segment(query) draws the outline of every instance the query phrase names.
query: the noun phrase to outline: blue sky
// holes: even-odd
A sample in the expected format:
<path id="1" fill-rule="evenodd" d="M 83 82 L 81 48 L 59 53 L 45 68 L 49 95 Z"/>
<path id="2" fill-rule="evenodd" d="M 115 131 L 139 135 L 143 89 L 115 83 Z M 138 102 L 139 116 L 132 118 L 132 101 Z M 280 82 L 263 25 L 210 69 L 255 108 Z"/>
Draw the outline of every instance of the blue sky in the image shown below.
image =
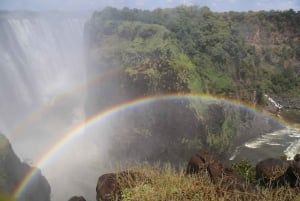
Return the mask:
<path id="1" fill-rule="evenodd" d="M 85 10 L 95 10 L 100 9 L 106 6 L 112 6 L 121 8 L 125 6 L 132 8 L 150 9 L 154 9 L 158 7 L 164 8 L 169 7 L 173 7 L 184 4 L 185 5 L 191 5 L 206 6 L 210 7 L 214 11 L 226 11 L 230 10 L 239 11 L 246 11 L 253 10 L 251 11 L 264 10 L 282 10 L 293 9 L 296 11 L 300 11 L 300 0 L 0 0 L 0 9 L 17 10 Z"/>

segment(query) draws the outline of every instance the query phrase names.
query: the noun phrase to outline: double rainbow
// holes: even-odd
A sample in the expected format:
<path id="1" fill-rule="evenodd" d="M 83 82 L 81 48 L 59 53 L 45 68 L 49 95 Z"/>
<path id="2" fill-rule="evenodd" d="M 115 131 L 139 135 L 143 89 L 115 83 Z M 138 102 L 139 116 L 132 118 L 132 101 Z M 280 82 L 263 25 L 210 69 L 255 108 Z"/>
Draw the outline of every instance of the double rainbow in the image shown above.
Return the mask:
<path id="1" fill-rule="evenodd" d="M 42 167 L 52 158 L 64 147 L 73 139 L 82 134 L 86 130 L 94 125 L 111 117 L 120 112 L 138 107 L 152 103 L 158 100 L 167 100 L 165 101 L 174 100 L 196 100 L 219 101 L 227 103 L 235 106 L 240 107 L 246 108 L 255 112 L 258 112 L 254 107 L 248 104 L 242 102 L 221 97 L 201 94 L 170 94 L 166 95 L 161 95 L 157 96 L 145 97 L 137 99 L 124 103 L 117 105 L 105 110 L 100 112 L 92 117 L 88 119 L 83 123 L 75 127 L 68 132 L 44 154 L 38 162 L 33 165 L 37 168 L 32 168 L 19 183 L 13 192 L 13 197 L 19 198 L 29 185 L 29 184 L 32 179 Z"/>

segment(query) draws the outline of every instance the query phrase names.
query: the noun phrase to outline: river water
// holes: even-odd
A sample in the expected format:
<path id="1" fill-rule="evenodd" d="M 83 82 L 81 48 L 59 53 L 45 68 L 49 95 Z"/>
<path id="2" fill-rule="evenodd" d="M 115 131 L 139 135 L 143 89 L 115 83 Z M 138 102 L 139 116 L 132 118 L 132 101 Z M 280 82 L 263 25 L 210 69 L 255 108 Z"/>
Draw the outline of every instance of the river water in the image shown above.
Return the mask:
<path id="1" fill-rule="evenodd" d="M 290 126 L 286 126 L 285 128 L 272 132 L 264 134 L 254 139 L 250 140 L 236 148 L 235 152 L 233 154 L 230 158 L 230 160 L 237 161 L 244 159 L 246 159 L 254 163 L 269 157 L 279 157 L 283 155 L 286 155 L 288 159 L 292 159 L 296 153 L 300 153 L 300 130 L 296 128 Z"/>

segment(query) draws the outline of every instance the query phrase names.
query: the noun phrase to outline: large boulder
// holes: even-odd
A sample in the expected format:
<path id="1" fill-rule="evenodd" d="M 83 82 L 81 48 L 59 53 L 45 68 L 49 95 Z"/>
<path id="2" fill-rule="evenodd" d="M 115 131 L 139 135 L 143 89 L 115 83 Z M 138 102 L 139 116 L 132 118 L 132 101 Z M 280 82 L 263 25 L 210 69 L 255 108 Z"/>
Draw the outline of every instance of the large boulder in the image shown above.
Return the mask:
<path id="1" fill-rule="evenodd" d="M 232 191 L 237 190 L 243 192 L 252 190 L 253 188 L 247 184 L 245 180 L 239 175 L 229 166 L 221 161 L 218 156 L 206 150 L 201 150 L 192 156 L 189 162 L 186 170 L 186 174 L 199 174 L 208 173 L 212 182 L 217 186 L 218 186 L 218 190 L 223 191 Z"/>
<path id="2" fill-rule="evenodd" d="M 254 190 L 254 189 L 251 185 L 246 182 L 244 178 L 239 175 L 236 171 L 227 165 L 226 165 L 219 160 L 219 161 L 216 160 L 214 161 L 208 165 L 207 170 L 212 182 L 217 186 L 219 191 L 221 192 L 228 191 L 232 191 L 249 192 Z"/>
<path id="3" fill-rule="evenodd" d="M 267 187 L 275 187 L 278 183 L 283 184 L 281 180 L 285 179 L 282 177 L 288 169 L 290 165 L 291 164 L 287 161 L 282 160 L 274 158 L 269 158 L 259 162 L 256 166 L 256 178 L 258 181 L 260 185 Z M 279 180 L 277 179 L 280 178 Z"/>
<path id="4" fill-rule="evenodd" d="M 103 175 L 99 177 L 97 184 L 96 189 L 97 196 L 96 197 L 97 201 L 121 201 L 122 199 L 122 188 L 131 188 L 135 186 L 140 182 L 142 182 L 146 180 L 146 176 L 145 178 L 141 173 L 132 171 L 123 171 L 121 172 L 115 173 L 111 173 L 103 174 Z"/>
<path id="5" fill-rule="evenodd" d="M 68 201 L 86 201 L 84 197 L 82 196 L 75 196 L 71 197 Z"/>
<path id="6" fill-rule="evenodd" d="M 219 160 L 216 155 L 213 154 L 207 150 L 200 150 L 192 156 L 188 163 L 186 171 L 186 174 L 194 174 L 205 173 L 209 164 Z"/>
<path id="7" fill-rule="evenodd" d="M 106 201 L 121 200 L 121 191 L 120 186 L 117 180 L 117 177 L 115 173 L 107 173 L 109 174 L 105 174 L 99 177 L 97 184 L 96 189 L 97 196 L 96 197 L 97 201 Z"/>
<path id="8" fill-rule="evenodd" d="M 300 173 L 300 154 L 296 154 L 294 157 L 294 160 L 289 162 L 289 166 L 285 172 L 284 173 L 284 174 L 275 179 L 275 180 L 272 185 L 272 187 L 288 186 L 292 188 L 300 187 L 299 181 Z"/>
<path id="9" fill-rule="evenodd" d="M 296 154 L 294 157 L 294 159 L 291 163 L 291 168 L 292 166 L 294 173 L 295 171 L 296 176 L 299 176 L 300 174 L 300 154 Z"/>

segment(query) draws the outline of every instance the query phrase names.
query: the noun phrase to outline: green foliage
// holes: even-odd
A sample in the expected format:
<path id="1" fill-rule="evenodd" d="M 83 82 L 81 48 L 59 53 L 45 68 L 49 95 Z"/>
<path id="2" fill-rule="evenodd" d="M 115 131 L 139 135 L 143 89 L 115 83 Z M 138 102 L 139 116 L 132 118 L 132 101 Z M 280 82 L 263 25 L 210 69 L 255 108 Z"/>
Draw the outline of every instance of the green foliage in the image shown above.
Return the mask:
<path id="1" fill-rule="evenodd" d="M 294 94 L 300 94 L 300 79 L 294 71 L 290 68 L 286 68 L 281 71 L 276 73 L 271 76 L 272 85 L 271 87 L 275 93 L 281 94 L 289 92 L 289 93 Z"/>
<path id="2" fill-rule="evenodd" d="M 287 155 L 284 153 L 282 153 L 279 157 L 279 159 L 283 160 L 287 160 Z"/>
<path id="3" fill-rule="evenodd" d="M 232 166 L 235 171 L 237 171 L 237 173 L 246 179 L 246 181 L 253 184 L 254 183 L 256 183 L 256 179 L 255 177 L 256 171 L 255 173 L 255 168 L 248 160 L 244 159 L 237 163 L 234 163 Z"/>
<path id="4" fill-rule="evenodd" d="M 204 116 L 207 127 L 208 132 L 207 141 L 208 145 L 212 148 L 218 153 L 223 153 L 227 151 L 230 147 L 232 143 L 232 139 L 239 134 L 238 131 L 239 121 L 240 123 L 239 111 L 233 109 L 228 106 L 224 105 L 216 106 L 215 104 L 214 108 L 219 108 L 218 110 L 214 109 L 208 110 L 205 112 L 206 116 L 205 117 Z M 211 108 L 211 106 L 208 107 Z"/>
<path id="5" fill-rule="evenodd" d="M 300 55 L 298 34 L 300 30 L 300 13 L 292 10 L 286 11 L 257 12 L 239 13 L 234 12 L 222 13 L 214 13 L 209 8 L 193 6 L 189 7 L 180 6 L 173 9 L 158 9 L 151 11 L 125 8 L 121 10 L 113 8 L 108 8 L 95 13 L 87 25 L 87 29 L 90 30 L 89 40 L 92 47 L 88 55 L 92 64 L 98 68 L 108 69 L 115 68 L 125 69 L 136 68 L 140 70 L 131 70 L 131 77 L 139 77 L 132 72 L 146 74 L 145 81 L 149 81 L 147 86 L 153 88 L 149 91 L 180 91 L 200 92 L 223 95 L 249 101 L 253 100 L 252 94 L 259 88 L 259 92 L 256 98 L 258 104 L 264 104 L 262 93 L 279 93 L 300 94 L 300 79 L 297 71 Z M 168 73 L 176 77 L 172 80 L 174 87 L 161 87 L 171 76 L 161 75 Z"/>
<path id="6" fill-rule="evenodd" d="M 120 88 L 127 98 L 133 98 L 156 94 L 181 93 L 200 93 L 215 94 L 261 105 L 266 105 L 265 93 L 286 93 L 296 95 L 300 95 L 299 60 L 299 23 L 296 23 L 299 18 L 300 14 L 293 12 L 258 12 L 238 13 L 234 12 L 222 13 L 215 13 L 206 7 L 202 8 L 195 6 L 188 7 L 181 6 L 173 9 L 156 9 L 152 11 L 125 8 L 123 9 L 107 8 L 93 14 L 92 19 L 86 24 L 88 48 L 88 61 L 93 69 L 92 73 L 117 71 L 120 75 L 117 81 L 111 80 L 113 87 L 105 87 L 105 92 L 115 91 Z M 225 118 L 215 122 L 216 117 L 210 117 L 214 112 L 202 112 L 207 108 L 192 103 L 189 109 L 195 113 L 196 118 L 204 124 L 198 136 L 178 138 L 172 146 L 181 146 L 179 142 L 192 147 L 207 145 L 213 148 L 220 153 L 228 151 L 238 135 L 241 118 L 240 113 L 224 110 Z M 169 130 L 163 130 L 164 126 L 160 126 L 162 130 L 154 131 L 153 128 L 148 128 L 151 134 L 174 132 Z M 166 115 L 164 119 L 159 114 L 161 123 L 172 117 Z M 108 102 L 116 97 L 106 99 L 101 97 L 102 102 Z M 158 127 L 159 120 L 153 127 Z M 191 121 L 186 125 L 193 125 Z M 185 120 L 180 120 L 181 125 Z"/>
<path id="7" fill-rule="evenodd" d="M 114 21 L 112 16 L 109 20 L 103 21 L 106 17 L 107 8 L 105 12 L 100 15 L 100 19 L 95 17 L 96 24 L 99 23 L 104 26 L 98 25 L 95 27 L 101 27 L 96 35 L 98 42 L 97 48 L 91 51 L 90 58 L 93 65 L 106 69 L 115 68 L 115 66 L 121 69 L 125 69 L 129 76 L 135 79 L 141 74 L 144 75 L 143 81 L 147 83 L 148 91 L 156 92 L 161 90 L 168 91 L 179 91 L 195 83 L 195 66 L 186 55 L 180 52 L 175 41 L 171 36 L 171 32 L 161 25 L 153 24 L 147 24 L 136 21 Z"/>

